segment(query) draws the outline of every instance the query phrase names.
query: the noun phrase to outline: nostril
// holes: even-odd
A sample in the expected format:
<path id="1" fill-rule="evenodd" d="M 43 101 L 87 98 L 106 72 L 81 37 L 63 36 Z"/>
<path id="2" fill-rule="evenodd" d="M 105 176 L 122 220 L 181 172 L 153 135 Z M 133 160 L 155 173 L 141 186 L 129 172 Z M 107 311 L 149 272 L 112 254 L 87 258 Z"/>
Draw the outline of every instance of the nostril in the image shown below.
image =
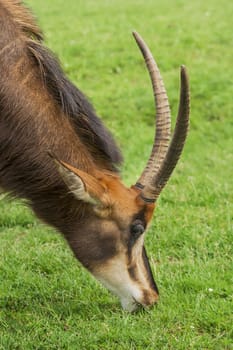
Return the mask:
<path id="1" fill-rule="evenodd" d="M 151 299 L 151 305 L 157 304 L 159 299 L 159 295 L 156 293 L 154 293 Z"/>
<path id="2" fill-rule="evenodd" d="M 147 306 L 151 306 L 157 303 L 159 298 L 159 297 L 158 293 L 145 290 L 143 292 L 143 305 Z"/>

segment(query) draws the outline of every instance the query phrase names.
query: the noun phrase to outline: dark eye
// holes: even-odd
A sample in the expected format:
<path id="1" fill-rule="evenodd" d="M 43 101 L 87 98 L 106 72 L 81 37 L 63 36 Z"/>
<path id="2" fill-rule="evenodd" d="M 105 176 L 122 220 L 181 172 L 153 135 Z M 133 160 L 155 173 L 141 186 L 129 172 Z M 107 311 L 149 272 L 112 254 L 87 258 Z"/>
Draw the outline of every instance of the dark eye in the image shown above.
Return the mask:
<path id="1" fill-rule="evenodd" d="M 131 234 L 134 239 L 136 239 L 143 233 L 145 229 L 142 223 L 137 223 L 139 222 L 135 223 L 131 226 Z"/>

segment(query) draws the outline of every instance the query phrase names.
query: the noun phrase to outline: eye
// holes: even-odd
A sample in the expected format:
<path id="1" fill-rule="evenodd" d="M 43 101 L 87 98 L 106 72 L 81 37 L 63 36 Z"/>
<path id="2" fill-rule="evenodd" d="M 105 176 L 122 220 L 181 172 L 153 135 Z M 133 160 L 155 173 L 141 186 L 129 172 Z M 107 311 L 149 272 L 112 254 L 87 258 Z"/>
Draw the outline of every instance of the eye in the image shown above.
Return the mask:
<path id="1" fill-rule="evenodd" d="M 130 231 L 131 233 L 133 239 L 134 237 L 134 241 L 135 240 L 143 233 L 145 229 L 142 223 L 140 222 L 134 222 L 136 223 L 132 224 Z"/>

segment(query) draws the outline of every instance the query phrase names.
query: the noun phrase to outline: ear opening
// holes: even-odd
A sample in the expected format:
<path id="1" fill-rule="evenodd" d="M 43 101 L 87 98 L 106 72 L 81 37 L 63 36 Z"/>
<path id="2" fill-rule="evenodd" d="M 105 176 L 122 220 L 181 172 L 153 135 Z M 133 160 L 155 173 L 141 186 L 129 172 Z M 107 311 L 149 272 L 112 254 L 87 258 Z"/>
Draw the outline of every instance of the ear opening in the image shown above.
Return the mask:
<path id="1" fill-rule="evenodd" d="M 60 160 L 53 154 L 49 151 L 49 156 L 53 159 L 57 166 L 60 174 L 63 180 L 71 192 L 77 199 L 96 206 L 100 207 L 106 205 L 106 196 L 107 188 L 101 183 L 93 176 L 64 162 Z"/>

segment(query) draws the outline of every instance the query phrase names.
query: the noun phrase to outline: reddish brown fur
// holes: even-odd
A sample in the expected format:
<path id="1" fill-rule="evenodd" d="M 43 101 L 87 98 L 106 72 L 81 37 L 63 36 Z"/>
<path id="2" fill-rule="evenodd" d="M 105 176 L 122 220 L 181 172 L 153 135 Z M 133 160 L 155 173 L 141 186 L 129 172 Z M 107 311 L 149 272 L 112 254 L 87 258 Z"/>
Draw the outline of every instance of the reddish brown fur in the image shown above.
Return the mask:
<path id="1" fill-rule="evenodd" d="M 57 61 L 49 51 L 41 45 L 42 35 L 29 12 L 19 1 L 0 0 L 0 187 L 14 195 L 25 199 L 40 219 L 58 229 L 65 236 L 76 256 L 90 271 L 123 251 L 130 252 L 130 225 L 139 216 L 146 227 L 152 216 L 154 205 L 148 205 L 138 197 L 138 188 L 125 188 L 120 179 L 116 167 L 121 161 L 121 155 L 111 135 L 96 116 L 92 107 L 81 92 L 66 78 Z M 61 164 L 82 179 L 88 193 L 99 201 L 100 205 L 94 206 L 79 200 L 70 192 L 62 178 L 53 159 L 48 155 L 48 151 L 54 153 L 58 159 L 62 160 Z M 145 268 L 149 270 L 146 254 L 143 255 Z"/>

